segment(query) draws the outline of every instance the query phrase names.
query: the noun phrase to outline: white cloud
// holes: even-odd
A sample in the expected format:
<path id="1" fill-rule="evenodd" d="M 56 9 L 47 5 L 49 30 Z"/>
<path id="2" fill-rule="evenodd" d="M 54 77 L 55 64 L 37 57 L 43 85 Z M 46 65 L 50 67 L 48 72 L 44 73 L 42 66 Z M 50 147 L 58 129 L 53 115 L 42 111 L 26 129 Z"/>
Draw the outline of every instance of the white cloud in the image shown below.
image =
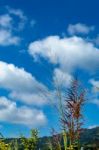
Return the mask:
<path id="1" fill-rule="evenodd" d="M 18 35 L 17 37 L 17 33 L 24 28 L 27 18 L 26 17 L 21 10 L 17 9 L 13 9 L 8 7 L 7 10 L 8 8 L 8 12 L 4 14 L 1 14 L 0 17 L 0 45 L 3 46 L 14 45 L 18 45 L 20 43 L 21 39 Z M 15 17 L 18 17 L 18 21 L 16 21 Z"/>
<path id="2" fill-rule="evenodd" d="M 43 112 L 40 110 L 32 108 L 33 109 L 26 107 L 28 106 L 20 106 L 19 108 L 15 102 L 13 102 L 5 97 L 0 97 L 0 121 L 12 123 L 17 124 L 21 124 L 25 125 L 29 127 L 34 127 L 41 126 L 46 124 L 47 120 Z"/>
<path id="3" fill-rule="evenodd" d="M 69 25 L 67 30 L 70 35 L 81 34 L 88 34 L 89 32 L 94 30 L 94 26 L 88 26 L 84 24 L 78 23 L 76 24 L 71 24 Z"/>
<path id="4" fill-rule="evenodd" d="M 95 78 L 93 78 L 89 80 L 89 82 L 91 85 L 91 92 L 89 96 L 89 103 L 94 104 L 99 107 L 99 81 L 94 79 Z"/>
<path id="5" fill-rule="evenodd" d="M 99 81 L 94 79 L 90 79 L 89 82 L 95 87 L 99 87 Z"/>
<path id="6" fill-rule="evenodd" d="M 36 80 L 30 73 L 26 72 L 23 68 L 19 68 L 15 66 L 12 64 L 8 64 L 4 62 L 0 61 L 0 88 L 2 88 L 7 90 L 11 93 L 9 93 L 9 97 L 10 97 L 15 100 L 19 100 L 27 104 L 38 105 L 43 105 L 48 103 L 47 95 L 48 91 L 47 87 L 46 87 L 41 83 Z"/>
<path id="7" fill-rule="evenodd" d="M 93 126 L 89 126 L 88 129 L 92 129 L 98 127 L 99 127 L 99 125 L 91 125 Z"/>
<path id="8" fill-rule="evenodd" d="M 17 36 L 13 34 L 13 27 L 14 29 L 13 24 L 13 18 L 8 14 L 4 14 L 0 16 L 0 44 L 1 46 L 16 45 L 20 43 L 20 37 Z"/>
<path id="9" fill-rule="evenodd" d="M 9 7 L 7 7 L 9 13 L 12 14 L 13 14 L 20 17 L 21 19 L 25 20 L 26 16 L 25 17 L 22 11 L 23 10 L 18 9 L 14 9 Z"/>
<path id="10" fill-rule="evenodd" d="M 8 12 L 11 16 L 12 15 L 17 16 L 19 18 L 19 22 L 17 24 L 17 28 L 18 30 L 22 30 L 24 27 L 27 20 L 27 18 L 24 14 L 22 10 L 18 9 L 15 9 L 8 7 L 7 6 Z"/>
<path id="11" fill-rule="evenodd" d="M 12 27 L 11 23 L 12 25 L 12 19 L 10 15 L 8 14 L 3 14 L 5 15 L 1 15 L 0 18 L 0 27 L 3 28 L 1 27 L 6 28 L 11 28 Z"/>
<path id="12" fill-rule="evenodd" d="M 99 91 L 99 81 L 94 79 L 90 79 L 89 82 L 92 86 L 93 91 L 95 92 Z"/>
<path id="13" fill-rule="evenodd" d="M 11 31 L 3 29 L 1 29 L 0 32 L 0 45 L 2 46 L 15 45 L 19 44 L 20 42 L 20 38 L 16 36 L 13 35 Z"/>
<path id="14" fill-rule="evenodd" d="M 15 92 L 15 91 L 9 94 L 9 97 L 15 100 L 18 100 L 23 102 L 29 105 L 32 105 L 30 104 L 34 105 L 41 106 L 46 104 L 49 103 L 47 94 L 43 93 L 47 91 L 43 91 L 43 88 L 41 92 L 39 90 L 39 86 L 38 88 L 36 87 L 35 86 L 36 91 L 34 92 L 35 91 L 31 92 Z"/>
<path id="15" fill-rule="evenodd" d="M 73 78 L 70 74 L 67 73 L 62 71 L 63 70 L 57 69 L 55 69 L 54 72 L 54 77 L 53 77 L 55 85 L 61 86 L 64 87 L 68 87 L 66 86 L 70 85 L 71 82 Z"/>
<path id="16" fill-rule="evenodd" d="M 89 71 L 91 70 L 91 71 L 95 70 L 98 66 L 99 62 L 99 49 L 95 47 L 93 43 L 89 42 L 88 42 L 82 38 L 75 36 L 68 38 L 61 38 L 58 36 L 50 36 L 42 40 L 32 42 L 29 46 L 29 54 L 32 55 L 35 60 L 36 60 L 40 57 L 42 57 L 49 61 L 53 64 L 58 64 L 61 70 L 67 73 L 71 73 L 72 72 L 76 69 L 75 68 L 85 69 Z"/>
<path id="17" fill-rule="evenodd" d="M 4 62 L 0 61 L 0 86 L 4 88 L 8 88 L 6 89 L 21 91 L 19 90 L 24 91 L 29 91 L 33 90 L 34 83 L 36 85 L 37 83 L 35 79 L 36 78 L 33 78 L 31 74 L 27 72 L 22 68 L 21 69 L 17 67 L 16 67 L 12 64 L 8 64 Z"/>
<path id="18" fill-rule="evenodd" d="M 91 102 L 94 104 L 98 106 L 99 108 L 99 99 L 95 99 Z"/>

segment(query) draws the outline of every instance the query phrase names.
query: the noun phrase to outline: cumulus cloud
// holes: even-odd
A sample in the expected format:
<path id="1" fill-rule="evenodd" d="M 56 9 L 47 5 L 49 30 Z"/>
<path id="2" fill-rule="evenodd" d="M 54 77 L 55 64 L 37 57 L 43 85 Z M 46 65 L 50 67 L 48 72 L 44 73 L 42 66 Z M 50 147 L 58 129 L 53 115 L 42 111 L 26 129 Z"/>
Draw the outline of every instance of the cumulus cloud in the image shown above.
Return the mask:
<path id="1" fill-rule="evenodd" d="M 81 34 L 88 34 L 89 32 L 94 30 L 94 26 L 88 26 L 84 24 L 78 23 L 76 24 L 71 24 L 69 25 L 67 30 L 70 35 Z"/>
<path id="2" fill-rule="evenodd" d="M 50 36 L 42 40 L 35 41 L 31 43 L 30 44 L 28 49 L 29 53 L 35 60 L 39 59 L 39 57 L 43 57 L 44 58 L 53 64 L 58 64 L 62 71 L 69 73 L 73 72 L 76 68 L 84 69 L 89 70 L 94 70 L 98 67 L 99 61 L 99 49 L 95 47 L 93 43 L 89 42 L 88 42 L 82 38 L 75 36 L 71 37 L 61 38 L 58 36 Z"/>
<path id="3" fill-rule="evenodd" d="M 0 88 L 2 88 L 7 90 L 11 93 L 9 93 L 9 97 L 15 100 L 19 100 L 27 104 L 38 105 L 43 105 L 48 103 L 47 95 L 48 91 L 47 87 L 45 86 L 41 83 L 36 80 L 30 73 L 26 72 L 23 68 L 19 68 L 15 66 L 12 64 L 8 64 L 4 62 L 0 61 Z"/>
<path id="4" fill-rule="evenodd" d="M 0 121 L 12 123 L 17 124 L 21 124 L 25 125 L 29 127 L 35 127 L 45 125 L 47 121 L 46 117 L 42 111 L 37 109 L 32 108 L 32 109 L 26 106 L 20 106 L 19 108 L 15 102 L 13 102 L 5 97 L 0 97 Z"/>

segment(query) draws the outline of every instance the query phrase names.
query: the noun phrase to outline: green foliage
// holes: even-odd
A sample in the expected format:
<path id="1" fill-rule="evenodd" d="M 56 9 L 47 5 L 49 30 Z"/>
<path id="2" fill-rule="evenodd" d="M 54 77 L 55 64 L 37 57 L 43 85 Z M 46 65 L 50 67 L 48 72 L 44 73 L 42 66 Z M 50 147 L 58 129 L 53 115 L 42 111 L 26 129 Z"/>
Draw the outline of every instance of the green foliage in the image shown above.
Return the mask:
<path id="1" fill-rule="evenodd" d="M 10 149 L 8 150 L 22 150 L 20 148 L 20 144 L 19 144 L 17 139 L 13 140 L 10 142 Z"/>
<path id="2" fill-rule="evenodd" d="M 10 150 L 10 145 L 5 143 L 3 140 L 4 139 L 0 140 L 0 150 Z"/>
<path id="3" fill-rule="evenodd" d="M 34 129 L 32 129 L 31 132 L 31 137 L 27 138 L 23 136 L 21 138 L 21 142 L 24 149 L 25 150 L 35 150 L 37 146 L 38 140 L 38 130 Z"/>

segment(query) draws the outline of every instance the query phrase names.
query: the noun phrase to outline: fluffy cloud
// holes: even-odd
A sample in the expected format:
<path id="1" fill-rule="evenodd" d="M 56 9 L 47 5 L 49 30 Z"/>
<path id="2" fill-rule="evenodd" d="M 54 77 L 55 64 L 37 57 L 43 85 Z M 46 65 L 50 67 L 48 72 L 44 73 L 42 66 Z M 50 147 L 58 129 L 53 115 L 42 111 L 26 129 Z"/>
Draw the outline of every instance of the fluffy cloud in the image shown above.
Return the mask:
<path id="1" fill-rule="evenodd" d="M 13 99 L 19 100 L 27 104 L 39 105 L 43 105 L 47 103 L 48 103 L 47 95 L 48 91 L 48 89 L 41 83 L 36 80 L 30 73 L 26 72 L 23 68 L 19 68 L 15 66 L 12 64 L 8 64 L 4 62 L 0 61 L 0 88 L 2 88 L 7 90 L 11 93 L 9 93 L 9 97 Z"/>
<path id="2" fill-rule="evenodd" d="M 18 100 L 23 102 L 29 105 L 32 105 L 30 104 L 40 106 L 47 104 L 49 102 L 48 98 L 49 100 L 48 96 L 49 95 L 44 93 L 47 91 L 43 91 L 43 88 L 42 91 L 38 91 L 40 90 L 38 86 L 38 89 L 36 85 L 35 89 L 36 89 L 34 93 L 34 91 L 32 92 L 19 92 L 15 91 L 10 93 L 9 96 L 11 98 L 15 100 Z"/>
<path id="3" fill-rule="evenodd" d="M 88 34 L 89 32 L 94 30 L 94 26 L 90 26 L 90 27 L 84 24 L 78 23 L 76 24 L 71 24 L 69 25 L 67 30 L 70 35 L 81 34 Z"/>
<path id="4" fill-rule="evenodd" d="M 62 71 L 63 71 L 67 73 L 70 73 L 75 70 L 75 68 L 85 69 L 89 70 L 93 70 L 97 68 L 99 63 L 99 49 L 95 47 L 93 43 L 89 42 L 88 42 L 82 38 L 75 36 L 68 38 L 61 38 L 58 36 L 50 36 L 42 40 L 32 42 L 29 46 L 29 54 L 32 55 L 35 60 L 36 60 L 40 57 L 42 57 L 49 61 L 53 64 L 58 64 Z"/>
<path id="5" fill-rule="evenodd" d="M 54 71 L 54 75 L 53 80 L 54 78 L 54 84 L 59 86 L 66 87 L 70 84 L 73 78 L 70 74 L 66 73 L 59 69 L 55 69 Z"/>
<path id="6" fill-rule="evenodd" d="M 31 109 L 26 106 L 20 106 L 19 108 L 15 102 L 13 102 L 5 97 L 0 97 L 0 121 L 12 123 L 17 124 L 21 124 L 25 125 L 29 127 L 35 127 L 45 125 L 45 124 L 47 121 L 47 120 L 44 114 L 41 110 L 35 109 L 31 108 L 33 109 Z"/>

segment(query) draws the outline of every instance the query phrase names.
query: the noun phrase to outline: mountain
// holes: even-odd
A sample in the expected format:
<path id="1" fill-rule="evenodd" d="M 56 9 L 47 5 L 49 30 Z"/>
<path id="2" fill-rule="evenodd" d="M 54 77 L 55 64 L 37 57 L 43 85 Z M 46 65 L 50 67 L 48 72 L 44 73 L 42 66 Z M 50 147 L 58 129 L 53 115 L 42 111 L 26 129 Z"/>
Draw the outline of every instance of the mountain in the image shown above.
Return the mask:
<path id="1" fill-rule="evenodd" d="M 98 148 L 99 144 L 99 127 L 94 127 L 96 128 L 88 129 L 83 129 L 82 133 L 81 134 L 81 138 L 80 139 L 81 145 L 88 146 L 86 145 L 91 146 L 97 146 Z M 43 137 L 40 139 L 40 143 L 39 143 L 42 148 L 45 144 L 47 144 L 49 140 L 51 137 L 50 138 L 48 137 Z"/>
<path id="2" fill-rule="evenodd" d="M 84 129 L 82 134 L 81 135 L 81 143 L 83 144 L 87 144 L 85 145 L 90 144 L 95 144 L 93 145 L 97 144 L 95 145 L 99 146 L 99 127 L 95 127 L 97 128 L 88 129 Z"/>

